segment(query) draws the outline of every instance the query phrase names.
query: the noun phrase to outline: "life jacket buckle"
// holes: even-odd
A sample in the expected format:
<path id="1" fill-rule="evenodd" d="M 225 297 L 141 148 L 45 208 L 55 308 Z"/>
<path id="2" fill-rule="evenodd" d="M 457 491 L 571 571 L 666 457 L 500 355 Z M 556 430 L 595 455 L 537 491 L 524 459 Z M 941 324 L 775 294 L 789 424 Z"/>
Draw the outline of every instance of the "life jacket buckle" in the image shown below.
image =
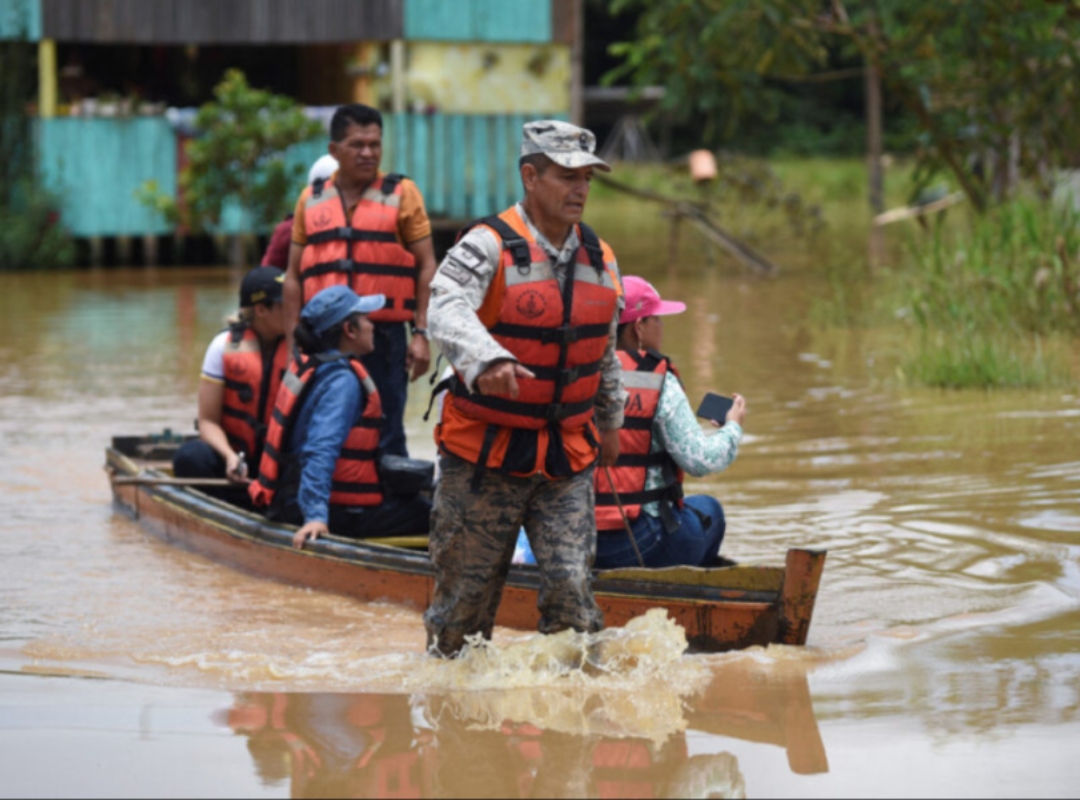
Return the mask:
<path id="1" fill-rule="evenodd" d="M 561 370 L 555 380 L 557 388 L 562 389 L 578 380 L 582 375 L 583 370 L 581 365 Z"/>
<path id="2" fill-rule="evenodd" d="M 527 275 L 531 270 L 531 254 L 529 243 L 523 238 L 504 239 L 504 247 L 510 251 L 517 269 L 522 276 Z"/>
<path id="3" fill-rule="evenodd" d="M 574 344 L 580 339 L 580 329 L 574 326 L 564 325 L 546 332 L 542 339 L 543 343 L 553 343 L 563 345 Z"/>

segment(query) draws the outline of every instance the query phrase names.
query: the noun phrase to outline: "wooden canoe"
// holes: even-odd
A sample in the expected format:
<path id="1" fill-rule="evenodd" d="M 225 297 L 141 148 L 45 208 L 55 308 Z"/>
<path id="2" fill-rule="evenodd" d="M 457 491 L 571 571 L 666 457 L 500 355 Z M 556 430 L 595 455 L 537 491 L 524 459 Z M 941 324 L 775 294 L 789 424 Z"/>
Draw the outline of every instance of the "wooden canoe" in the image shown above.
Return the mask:
<path id="1" fill-rule="evenodd" d="M 424 610 L 431 600 L 434 574 L 421 537 L 363 540 L 332 536 L 322 537 L 300 551 L 290 546 L 295 527 L 276 523 L 213 498 L 194 488 L 155 479 L 166 478 L 170 445 L 149 437 L 115 437 L 105 455 L 115 505 L 136 519 L 153 534 L 226 565 L 256 575 L 311 588 L 353 596 L 364 601 L 386 600 Z M 803 645 L 806 641 L 826 554 L 822 551 L 789 549 L 784 567 L 740 566 L 718 569 L 687 568 L 607 570 L 594 573 L 593 589 L 607 626 L 619 626 L 655 607 L 663 607 L 684 630 L 695 651 L 723 651 L 773 643 Z M 515 565 L 509 573 L 497 618 L 498 625 L 523 630 L 535 630 L 539 617 L 536 606 L 539 578 L 536 567 Z"/>

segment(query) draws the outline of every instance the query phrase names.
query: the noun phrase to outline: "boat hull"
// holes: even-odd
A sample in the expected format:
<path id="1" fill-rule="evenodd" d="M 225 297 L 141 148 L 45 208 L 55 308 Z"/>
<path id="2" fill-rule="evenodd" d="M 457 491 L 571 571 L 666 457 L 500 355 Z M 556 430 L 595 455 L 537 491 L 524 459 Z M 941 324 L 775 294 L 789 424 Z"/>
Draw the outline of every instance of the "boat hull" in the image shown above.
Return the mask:
<path id="1" fill-rule="evenodd" d="M 295 528 L 271 522 L 183 486 L 120 482 L 154 474 L 147 462 L 111 446 L 106 452 L 106 468 L 110 475 L 115 504 L 157 537 L 249 574 L 369 601 L 387 601 L 422 610 L 431 602 L 434 580 L 433 568 L 425 551 L 332 536 L 321 538 L 299 551 L 290 545 Z M 784 568 L 740 567 L 717 570 L 682 568 L 666 570 L 621 570 L 595 573 L 593 590 L 608 626 L 619 626 L 659 605 L 684 629 L 692 648 L 703 651 L 720 651 L 774 643 L 805 644 L 826 553 L 791 549 Z M 509 573 L 496 620 L 497 625 L 523 630 L 535 630 L 538 622 L 537 595 L 540 581 L 536 567 L 514 566 Z"/>

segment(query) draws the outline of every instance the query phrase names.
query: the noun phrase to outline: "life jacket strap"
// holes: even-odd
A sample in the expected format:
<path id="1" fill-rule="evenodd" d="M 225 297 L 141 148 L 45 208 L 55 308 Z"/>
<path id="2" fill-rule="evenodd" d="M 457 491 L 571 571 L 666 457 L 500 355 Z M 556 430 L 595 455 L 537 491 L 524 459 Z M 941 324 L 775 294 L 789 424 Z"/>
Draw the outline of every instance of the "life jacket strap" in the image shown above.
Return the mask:
<path id="1" fill-rule="evenodd" d="M 470 489 L 473 494 L 479 494 L 483 477 L 487 469 L 486 465 L 498 431 L 498 426 L 490 423 L 486 428 L 476 464 L 470 484 Z"/>
<path id="2" fill-rule="evenodd" d="M 261 421 L 247 413 L 227 406 L 222 406 L 222 415 L 227 416 L 245 422 L 252 430 L 258 439 L 265 436 L 267 426 Z"/>
<path id="3" fill-rule="evenodd" d="M 595 397 L 574 403 L 526 403 L 506 398 L 470 393 L 461 381 L 455 377 L 451 384 L 451 390 L 455 396 L 494 411 L 544 420 L 550 422 L 558 421 L 590 411 L 594 407 Z"/>
<path id="4" fill-rule="evenodd" d="M 674 483 L 663 487 L 635 492 L 619 494 L 619 499 L 623 506 L 634 505 L 642 505 L 653 502 L 662 501 L 674 502 L 679 500 L 683 497 L 682 484 Z M 617 506 L 615 494 L 608 492 L 596 492 L 595 500 L 596 506 Z"/>
<path id="5" fill-rule="evenodd" d="M 574 326 L 564 325 L 554 328 L 541 328 L 532 326 L 498 322 L 490 330 L 493 335 L 500 335 L 512 338 L 519 338 L 536 340 L 543 344 L 558 344 L 563 346 L 576 343 L 584 339 L 605 337 L 609 335 L 610 327 L 609 323 L 600 323 Z"/>
<path id="6" fill-rule="evenodd" d="M 591 265 L 597 271 L 598 275 L 602 275 L 606 268 L 602 247 L 599 238 L 593 229 L 582 221 L 579 225 L 581 243 L 587 254 Z"/>
<path id="7" fill-rule="evenodd" d="M 427 408 L 423 417 L 423 421 L 427 422 L 433 409 L 434 404 L 440 393 L 451 389 L 454 376 L 451 375 L 438 382 L 433 388 L 431 392 Z"/>
<path id="8" fill-rule="evenodd" d="M 379 483 L 361 483 L 337 481 L 331 481 L 331 492 L 336 493 L 363 494 L 369 494 L 378 493 L 382 490 Z"/>
<path id="9" fill-rule="evenodd" d="M 350 275 L 376 275 L 415 278 L 416 274 L 415 268 L 410 266 L 379 264 L 367 262 L 359 262 L 352 259 L 339 259 L 334 261 L 322 262 L 303 269 L 300 276 L 302 281 L 328 274 L 338 272 Z"/>
<path id="10" fill-rule="evenodd" d="M 620 454 L 616 462 L 616 467 L 626 467 L 635 468 L 656 466 L 661 467 L 665 466 L 670 456 L 664 451 L 641 454 Z"/>
<path id="11" fill-rule="evenodd" d="M 236 381 L 228 378 L 224 378 L 224 385 L 227 390 L 235 391 L 238 395 L 241 401 L 248 404 L 254 397 L 254 392 L 250 385 L 244 382 Z"/>
<path id="12" fill-rule="evenodd" d="M 397 238 L 395 233 L 388 231 L 376 231 L 356 228 L 348 226 L 330 228 L 308 235 L 308 244 L 319 244 L 332 241 L 360 242 L 397 243 Z"/>
<path id="13" fill-rule="evenodd" d="M 492 228 L 498 235 L 502 243 L 502 247 L 510 251 L 516 267 L 524 274 L 531 270 L 532 261 L 530 243 L 496 214 L 475 220 L 459 230 L 455 239 L 455 243 L 460 241 L 472 229 L 479 226 L 486 226 Z"/>
<path id="14" fill-rule="evenodd" d="M 401 173 L 390 173 L 385 175 L 382 180 L 381 189 L 382 193 L 387 196 L 394 194 L 398 186 L 407 176 Z"/>
<path id="15" fill-rule="evenodd" d="M 582 378 L 591 376 L 601 372 L 603 360 L 597 360 L 561 370 L 553 366 L 536 366 L 529 364 L 522 364 L 525 368 L 532 372 L 537 379 L 554 381 L 563 388 Z"/>

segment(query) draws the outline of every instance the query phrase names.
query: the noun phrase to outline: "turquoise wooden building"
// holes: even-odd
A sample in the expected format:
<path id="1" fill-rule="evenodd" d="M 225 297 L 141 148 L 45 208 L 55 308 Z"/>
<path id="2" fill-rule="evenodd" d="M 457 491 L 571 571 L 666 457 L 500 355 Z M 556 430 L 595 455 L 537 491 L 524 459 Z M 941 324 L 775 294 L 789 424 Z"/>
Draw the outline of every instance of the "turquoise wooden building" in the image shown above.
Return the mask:
<path id="1" fill-rule="evenodd" d="M 289 59 L 299 78 L 291 93 L 307 105 L 325 107 L 358 100 L 384 108 L 384 170 L 406 173 L 420 185 L 432 216 L 458 221 L 498 211 L 519 196 L 516 157 L 521 127 L 529 118 L 571 118 L 580 92 L 580 70 L 575 67 L 581 0 L 0 0 L 0 39 L 27 39 L 38 47 L 37 156 L 42 180 L 61 197 L 61 222 L 77 237 L 167 236 L 173 233 L 165 221 L 136 200 L 136 191 L 148 181 L 175 194 L 184 134 L 164 102 L 104 113 L 100 99 L 72 101 L 64 95 L 67 63 L 83 52 L 104 63 L 118 53 L 159 67 L 143 70 L 148 80 L 168 80 L 176 59 L 224 61 L 237 53 L 253 59 L 260 48 L 273 48 L 277 59 Z M 306 165 L 325 152 L 325 139 L 296 147 L 288 157 Z M 238 232 L 239 214 L 221 232 Z"/>

